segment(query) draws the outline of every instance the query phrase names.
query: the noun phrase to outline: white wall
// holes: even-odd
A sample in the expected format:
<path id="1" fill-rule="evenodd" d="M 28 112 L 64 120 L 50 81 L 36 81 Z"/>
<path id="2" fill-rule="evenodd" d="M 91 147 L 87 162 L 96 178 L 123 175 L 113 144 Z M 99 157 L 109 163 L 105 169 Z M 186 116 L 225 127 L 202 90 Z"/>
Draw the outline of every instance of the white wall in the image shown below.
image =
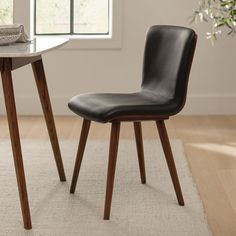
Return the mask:
<path id="1" fill-rule="evenodd" d="M 150 0 L 142 1 L 140 0 L 124 0 L 123 29 L 123 44 L 122 49 L 117 50 L 75 50 L 73 51 L 59 50 L 49 53 L 44 56 L 44 61 L 53 108 L 55 114 L 71 114 L 67 107 L 67 102 L 72 95 L 91 91 L 98 92 L 117 92 L 122 91 L 126 92 L 133 91 L 138 89 L 141 81 L 142 61 L 142 57 L 145 37 L 145 33 L 148 27 L 155 24 L 169 24 L 189 26 L 187 17 L 191 15 L 192 9 L 197 6 L 197 1 L 193 0 L 166 1 Z M 183 114 L 229 114 L 236 113 L 236 48 L 236 38 L 232 39 L 229 38 L 220 40 L 213 49 L 210 42 L 205 39 L 205 32 L 207 29 L 207 25 L 189 25 L 194 28 L 199 35 L 198 44 L 190 78 L 188 98 Z M 30 66 L 18 70 L 13 73 L 18 113 L 21 114 L 41 114 L 41 109 L 32 73 Z M 0 114 L 5 114 L 5 109 L 3 103 L 2 89 L 0 86 Z"/>

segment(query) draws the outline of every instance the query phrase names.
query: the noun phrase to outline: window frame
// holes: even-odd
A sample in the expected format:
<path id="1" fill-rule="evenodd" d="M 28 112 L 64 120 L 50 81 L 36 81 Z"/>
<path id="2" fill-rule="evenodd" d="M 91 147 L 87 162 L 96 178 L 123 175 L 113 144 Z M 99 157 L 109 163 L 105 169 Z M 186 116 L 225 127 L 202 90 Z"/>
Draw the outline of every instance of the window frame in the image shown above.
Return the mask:
<path id="1" fill-rule="evenodd" d="M 104 35 L 81 35 L 83 34 L 75 35 L 65 35 L 67 34 L 59 35 L 34 35 L 34 0 L 13 0 L 13 23 L 20 23 L 24 24 L 26 30 L 31 37 L 60 37 L 69 38 L 70 42 L 63 46 L 60 50 L 88 49 L 122 49 L 122 42 L 123 6 L 123 0 L 110 0 L 110 13 L 111 13 L 109 26 L 109 30 L 110 34 Z M 23 4 L 24 8 L 22 8 Z M 20 10 L 24 9 L 24 11 Z"/>

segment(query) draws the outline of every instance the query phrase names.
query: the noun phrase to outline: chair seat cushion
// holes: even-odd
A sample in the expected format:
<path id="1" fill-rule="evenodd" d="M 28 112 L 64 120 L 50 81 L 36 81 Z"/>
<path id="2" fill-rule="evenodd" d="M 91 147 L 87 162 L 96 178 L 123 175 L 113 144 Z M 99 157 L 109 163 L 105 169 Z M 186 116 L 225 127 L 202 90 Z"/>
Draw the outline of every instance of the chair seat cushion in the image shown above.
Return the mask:
<path id="1" fill-rule="evenodd" d="M 177 107 L 176 103 L 170 98 L 154 94 L 141 91 L 142 92 L 132 93 L 91 93 L 83 94 L 73 97 L 70 101 L 68 105 L 71 110 L 78 115 L 86 119 L 104 123 L 114 120 L 119 117 L 126 116 L 142 116 L 165 115 L 170 115 L 176 113 Z"/>

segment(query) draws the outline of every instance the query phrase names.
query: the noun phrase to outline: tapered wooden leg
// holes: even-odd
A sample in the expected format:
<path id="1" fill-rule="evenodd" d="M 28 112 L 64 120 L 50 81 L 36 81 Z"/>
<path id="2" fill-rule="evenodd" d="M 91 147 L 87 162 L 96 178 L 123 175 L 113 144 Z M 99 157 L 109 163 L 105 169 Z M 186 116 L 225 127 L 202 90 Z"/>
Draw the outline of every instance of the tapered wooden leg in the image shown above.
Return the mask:
<path id="1" fill-rule="evenodd" d="M 146 182 L 145 164 L 144 157 L 143 143 L 142 132 L 141 122 L 134 122 L 134 127 L 136 143 L 138 158 L 140 171 L 141 181 L 142 184 L 145 184 Z"/>
<path id="2" fill-rule="evenodd" d="M 1 73 L 3 88 L 4 95 L 8 121 L 11 140 L 13 154 L 16 174 L 18 186 L 19 193 L 24 225 L 24 229 L 32 229 L 31 221 L 29 205 L 25 178 L 21 147 L 19 132 L 18 125 L 16 109 L 12 79 L 10 67 L 10 60 L 5 62 L 4 68 Z M 8 59 L 3 59 L 6 60 Z"/>
<path id="3" fill-rule="evenodd" d="M 70 189 L 70 193 L 74 193 L 75 191 L 77 181 L 81 165 L 84 152 L 88 135 L 91 122 L 92 121 L 88 120 L 84 119 L 83 122 L 80 139 L 78 149 L 77 155 L 75 163 L 74 169 L 71 186 Z"/>
<path id="4" fill-rule="evenodd" d="M 61 154 L 56 131 L 54 119 L 52 111 L 50 99 L 47 86 L 46 78 L 43 65 L 42 60 L 38 60 L 38 61 L 32 63 L 32 67 L 34 74 L 37 86 L 40 99 L 42 106 L 47 127 L 50 138 L 51 143 L 54 154 L 55 159 L 59 175 L 61 181 L 66 181 L 66 180 Z"/>
<path id="5" fill-rule="evenodd" d="M 114 181 L 116 165 L 117 156 L 119 140 L 120 126 L 120 122 L 113 122 L 112 125 L 110 139 L 109 159 L 108 164 L 107 180 L 106 191 L 105 203 L 104 212 L 104 220 L 109 220 L 110 216 L 110 212 L 111 208 L 112 197 Z"/>
<path id="6" fill-rule="evenodd" d="M 167 163 L 172 180 L 175 190 L 179 205 L 184 205 L 184 201 L 182 193 L 181 188 L 178 177 L 172 152 L 167 132 L 164 121 L 162 120 L 160 121 L 156 121 L 156 123 L 159 133 L 163 149 Z"/>

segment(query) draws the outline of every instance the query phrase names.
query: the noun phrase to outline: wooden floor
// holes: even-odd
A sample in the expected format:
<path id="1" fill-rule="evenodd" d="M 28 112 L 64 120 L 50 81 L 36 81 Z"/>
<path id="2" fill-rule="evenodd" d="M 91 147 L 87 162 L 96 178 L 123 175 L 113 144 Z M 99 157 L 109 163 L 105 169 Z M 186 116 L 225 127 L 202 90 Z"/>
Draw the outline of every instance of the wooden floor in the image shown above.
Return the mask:
<path id="1" fill-rule="evenodd" d="M 210 226 L 215 236 L 236 236 L 236 116 L 179 116 L 171 119 L 166 123 L 170 138 L 177 138 L 183 141 L 187 158 L 202 199 Z M 45 124 L 42 117 L 20 117 L 19 122 L 21 138 L 38 139 L 48 138 Z M 82 123 L 80 118 L 76 117 L 56 117 L 56 123 L 59 139 L 78 139 Z M 92 123 L 89 139 L 109 139 L 110 129 L 110 124 L 105 124 Z M 158 137 L 156 128 L 154 122 L 143 122 L 143 135 L 146 139 Z M 121 138 L 134 138 L 133 127 L 130 123 L 126 123 L 121 126 Z M 9 138 L 7 122 L 5 117 L 0 117 L 0 138 Z"/>

